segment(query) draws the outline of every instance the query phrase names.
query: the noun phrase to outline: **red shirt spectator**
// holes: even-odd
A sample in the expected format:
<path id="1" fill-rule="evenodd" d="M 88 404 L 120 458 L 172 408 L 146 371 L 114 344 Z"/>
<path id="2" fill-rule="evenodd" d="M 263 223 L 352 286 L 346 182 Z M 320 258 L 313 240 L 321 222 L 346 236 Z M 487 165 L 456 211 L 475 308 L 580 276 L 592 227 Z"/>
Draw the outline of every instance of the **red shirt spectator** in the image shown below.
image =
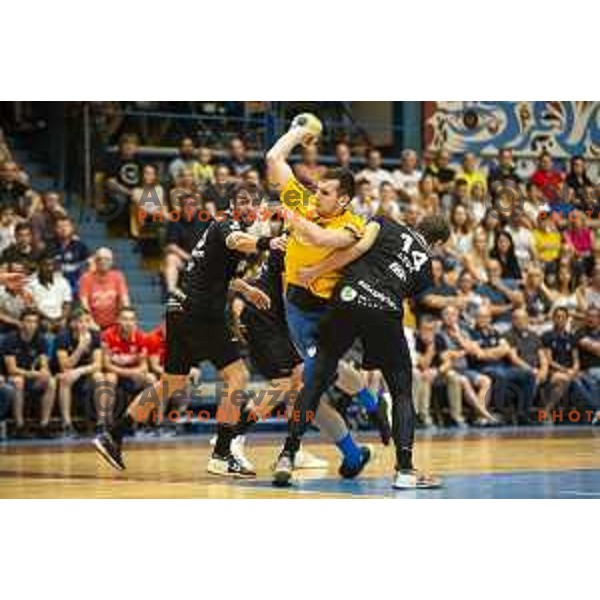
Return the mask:
<path id="1" fill-rule="evenodd" d="M 120 324 L 114 324 L 105 330 L 102 334 L 102 342 L 112 364 L 119 367 L 131 368 L 139 366 L 143 358 L 147 357 L 147 336 L 137 327 L 129 332 L 125 332 Z"/>
<path id="2" fill-rule="evenodd" d="M 543 153 L 540 158 L 538 168 L 531 178 L 531 182 L 537 186 L 542 192 L 545 199 L 551 202 L 556 202 L 560 201 L 560 195 L 562 188 L 562 184 L 564 180 L 564 174 L 553 169 L 552 160 L 551 156 L 547 153 Z"/>
<path id="3" fill-rule="evenodd" d="M 119 311 L 122 307 L 129 305 L 129 297 L 127 284 L 124 274 L 120 271 L 112 268 L 113 260 L 112 252 L 107 248 L 100 248 L 96 253 L 94 260 L 95 269 L 84 273 L 80 280 L 79 294 L 82 305 L 91 315 L 96 324 L 103 330 L 116 322 Z"/>
<path id="4" fill-rule="evenodd" d="M 155 328 L 146 335 L 146 349 L 148 357 L 157 356 L 160 365 L 164 367 L 166 354 L 166 338 L 165 325 L 161 324 Z"/>

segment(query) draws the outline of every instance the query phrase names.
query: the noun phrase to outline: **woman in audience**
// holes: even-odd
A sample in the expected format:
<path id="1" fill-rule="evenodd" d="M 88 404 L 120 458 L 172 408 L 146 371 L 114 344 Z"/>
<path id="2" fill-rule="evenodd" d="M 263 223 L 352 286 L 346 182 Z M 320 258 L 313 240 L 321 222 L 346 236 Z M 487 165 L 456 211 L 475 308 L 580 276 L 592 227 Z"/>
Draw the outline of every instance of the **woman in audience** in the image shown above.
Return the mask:
<path id="1" fill-rule="evenodd" d="M 593 232 L 586 224 L 586 218 L 583 212 L 577 211 L 572 211 L 569 215 L 569 227 L 563 232 L 565 245 L 573 250 L 579 264 L 589 273 L 589 269 L 593 264 L 594 238 Z"/>
<path id="2" fill-rule="evenodd" d="M 525 215 L 521 214 L 515 216 L 505 230 L 512 236 L 515 247 L 515 254 L 521 269 L 526 269 L 530 263 L 535 262 L 537 259 L 533 236 L 528 219 Z"/>
<path id="3" fill-rule="evenodd" d="M 463 257 L 463 263 L 465 268 L 478 283 L 487 282 L 487 264 L 490 257 L 488 252 L 487 237 L 486 231 L 482 227 L 478 227 L 474 230 L 473 237 L 472 250 Z"/>
<path id="4" fill-rule="evenodd" d="M 469 253 L 472 249 L 473 231 L 473 223 L 464 205 L 460 204 L 455 204 L 451 211 L 450 218 L 450 225 L 451 235 L 446 245 L 448 252 L 457 257 L 463 256 Z"/>
<path id="5" fill-rule="evenodd" d="M 141 185 L 133 189 L 131 198 L 132 202 L 132 211 L 130 225 L 132 238 L 138 239 L 144 229 L 154 226 L 159 227 L 166 224 L 168 217 L 168 207 L 166 206 L 164 189 L 159 180 L 157 168 L 153 165 L 147 164 L 143 169 Z"/>
<path id="6" fill-rule="evenodd" d="M 496 211 L 488 210 L 481 222 L 481 226 L 484 230 L 486 234 L 486 242 L 488 250 L 491 251 L 494 247 L 497 233 L 505 228 Z"/>
<path id="7" fill-rule="evenodd" d="M 499 231 L 496 235 L 493 249 L 489 255 L 500 262 L 502 269 L 501 279 L 521 281 L 522 275 L 521 270 L 516 256 L 514 243 L 511 235 L 505 231 Z"/>
<path id="8" fill-rule="evenodd" d="M 170 208 L 173 210 L 180 210 L 182 199 L 191 195 L 199 199 L 200 197 L 198 186 L 195 182 L 193 171 L 189 169 L 182 169 L 176 179 L 174 188 L 170 192 Z"/>
<path id="9" fill-rule="evenodd" d="M 418 202 L 424 214 L 427 215 L 434 214 L 439 211 L 440 206 L 439 197 L 435 190 L 435 181 L 433 177 L 429 175 L 423 177 L 420 183 L 419 190 Z"/>
<path id="10" fill-rule="evenodd" d="M 567 309 L 571 315 L 578 312 L 578 301 L 576 292 L 578 285 L 578 277 L 574 272 L 571 258 L 566 254 L 559 259 L 555 279 L 547 288 L 548 295 L 552 303 L 552 310 L 558 307 L 562 307 Z M 583 315 L 576 315 L 579 317 Z"/>

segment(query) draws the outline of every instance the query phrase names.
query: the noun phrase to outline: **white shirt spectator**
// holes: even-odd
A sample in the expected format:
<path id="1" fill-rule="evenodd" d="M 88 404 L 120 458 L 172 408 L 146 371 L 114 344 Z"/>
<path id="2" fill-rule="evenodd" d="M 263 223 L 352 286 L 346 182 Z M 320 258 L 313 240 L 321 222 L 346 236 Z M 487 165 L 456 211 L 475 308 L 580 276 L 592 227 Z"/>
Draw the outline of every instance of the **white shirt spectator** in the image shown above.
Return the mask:
<path id="1" fill-rule="evenodd" d="M 395 169 L 392 175 L 395 188 L 408 196 L 412 199 L 417 198 L 419 194 L 419 184 L 422 178 L 422 173 L 418 170 L 412 170 L 411 172 L 407 173 L 401 169 Z"/>
<path id="2" fill-rule="evenodd" d="M 7 226 L 0 226 L 0 253 L 4 251 L 8 247 L 15 242 L 15 237 L 14 232 L 16 223 L 12 223 Z"/>
<path id="3" fill-rule="evenodd" d="M 33 298 L 34 304 L 42 315 L 49 319 L 55 320 L 61 318 L 63 312 L 64 304 L 73 302 L 72 292 L 69 284 L 61 273 L 54 273 L 53 281 L 48 287 L 41 283 L 37 275 L 34 276 L 27 287 Z"/>
<path id="4" fill-rule="evenodd" d="M 508 232 L 509 232 L 513 239 L 515 250 L 515 254 L 521 268 L 525 268 L 535 257 L 534 242 L 533 235 L 530 229 L 521 225 L 517 227 L 513 226 L 506 227 Z"/>
<path id="5" fill-rule="evenodd" d="M 24 311 L 28 305 L 23 295 L 10 293 L 5 286 L 0 286 L 0 312 L 13 319 L 19 320 Z"/>
<path id="6" fill-rule="evenodd" d="M 381 168 L 375 169 L 365 168 L 356 175 L 356 181 L 360 181 L 362 179 L 368 181 L 375 196 L 379 198 L 379 188 L 382 183 L 387 182 L 394 184 L 393 178 L 391 173 L 385 169 Z"/>

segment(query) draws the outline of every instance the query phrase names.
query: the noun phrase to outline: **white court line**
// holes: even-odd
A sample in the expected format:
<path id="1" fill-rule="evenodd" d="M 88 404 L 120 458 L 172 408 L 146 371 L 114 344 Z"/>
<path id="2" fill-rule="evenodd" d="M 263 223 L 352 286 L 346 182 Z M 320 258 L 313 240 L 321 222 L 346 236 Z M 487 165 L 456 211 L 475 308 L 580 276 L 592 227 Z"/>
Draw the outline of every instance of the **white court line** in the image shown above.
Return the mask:
<path id="1" fill-rule="evenodd" d="M 560 493 L 562 495 L 586 496 L 595 497 L 600 497 L 600 492 L 583 492 L 575 490 L 561 490 Z"/>

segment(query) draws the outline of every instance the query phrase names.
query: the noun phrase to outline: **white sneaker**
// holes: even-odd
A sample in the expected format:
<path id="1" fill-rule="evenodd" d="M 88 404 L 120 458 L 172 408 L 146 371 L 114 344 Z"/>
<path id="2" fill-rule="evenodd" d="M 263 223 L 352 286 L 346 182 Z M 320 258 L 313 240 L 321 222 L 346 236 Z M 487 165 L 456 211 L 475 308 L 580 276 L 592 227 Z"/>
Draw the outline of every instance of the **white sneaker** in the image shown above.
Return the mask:
<path id="1" fill-rule="evenodd" d="M 238 436 L 232 440 L 230 449 L 232 454 L 241 465 L 248 471 L 255 471 L 253 463 L 246 457 L 244 452 L 245 436 Z M 210 438 L 209 443 L 212 448 L 215 448 L 217 437 L 216 435 Z"/>
<path id="2" fill-rule="evenodd" d="M 294 469 L 327 469 L 329 465 L 327 460 L 320 458 L 305 450 L 300 449 L 296 454 L 294 461 Z"/>
<path id="3" fill-rule="evenodd" d="M 434 489 L 442 486 L 441 480 L 437 478 L 415 470 L 411 470 L 409 471 L 397 471 L 392 486 L 395 489 L 405 490 L 410 489 Z"/>

